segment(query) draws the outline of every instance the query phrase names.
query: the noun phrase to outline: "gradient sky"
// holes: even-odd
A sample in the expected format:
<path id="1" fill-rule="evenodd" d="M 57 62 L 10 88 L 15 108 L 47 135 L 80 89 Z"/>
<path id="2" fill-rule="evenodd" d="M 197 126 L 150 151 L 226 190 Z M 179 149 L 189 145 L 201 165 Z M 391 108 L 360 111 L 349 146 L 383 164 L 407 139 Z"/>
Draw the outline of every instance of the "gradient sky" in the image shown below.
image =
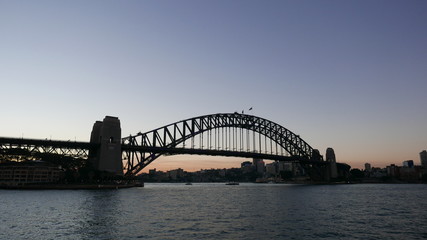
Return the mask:
<path id="1" fill-rule="evenodd" d="M 0 0 L 0 71 L 1 93 L 0 136 L 15 137 L 88 141 L 93 123 L 107 115 L 118 116 L 121 120 L 123 136 L 148 131 L 167 124 L 188 118 L 211 113 L 241 111 L 253 107 L 251 114 L 271 120 L 298 134 L 313 147 L 319 149 L 323 155 L 327 147 L 334 148 L 337 159 L 359 169 L 368 161 L 374 166 L 383 167 L 392 163 L 401 165 L 402 161 L 411 159 L 420 164 L 419 153 L 427 147 L 427 1 L 380 1 L 313 1 L 219 1 L 11 1 Z M 245 159 L 196 156 L 178 156 L 159 159 L 147 168 L 171 169 L 179 167 L 189 170 L 236 166 Z"/>

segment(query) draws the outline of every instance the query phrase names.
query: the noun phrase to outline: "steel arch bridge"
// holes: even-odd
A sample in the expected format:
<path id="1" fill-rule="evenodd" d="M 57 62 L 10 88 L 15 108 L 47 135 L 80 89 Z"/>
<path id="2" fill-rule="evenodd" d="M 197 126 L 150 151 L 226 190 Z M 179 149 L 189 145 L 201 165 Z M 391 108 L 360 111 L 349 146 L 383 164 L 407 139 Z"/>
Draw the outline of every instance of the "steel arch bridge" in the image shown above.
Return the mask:
<path id="1" fill-rule="evenodd" d="M 130 176 L 136 175 L 144 168 L 162 155 L 190 154 L 255 158 L 285 161 L 297 161 L 306 166 L 316 164 L 321 165 L 325 163 L 318 150 L 314 149 L 299 136 L 282 126 L 267 119 L 251 115 L 235 113 L 220 113 L 191 118 L 170 124 L 145 133 L 140 133 L 122 138 L 122 153 L 125 175 Z"/>

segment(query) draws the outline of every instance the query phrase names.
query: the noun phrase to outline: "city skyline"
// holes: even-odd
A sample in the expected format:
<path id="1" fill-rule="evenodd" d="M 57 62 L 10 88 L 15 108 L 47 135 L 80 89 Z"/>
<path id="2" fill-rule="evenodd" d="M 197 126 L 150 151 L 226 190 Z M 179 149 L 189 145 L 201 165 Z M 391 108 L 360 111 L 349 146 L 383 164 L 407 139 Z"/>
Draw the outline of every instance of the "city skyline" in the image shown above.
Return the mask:
<path id="1" fill-rule="evenodd" d="M 142 170 L 142 172 L 147 173 L 151 169 L 156 169 L 160 171 L 167 171 L 176 169 L 180 168 L 186 171 L 190 172 L 194 172 L 202 170 L 211 169 L 234 168 L 240 168 L 240 164 L 243 162 L 253 160 L 248 158 L 229 157 L 207 156 L 181 155 L 177 156 L 170 156 L 162 157 L 152 163 Z M 422 166 L 420 157 L 418 153 L 418 158 L 414 159 L 409 159 L 381 164 L 374 161 L 367 161 L 357 165 L 353 165 L 347 162 L 338 160 L 337 162 L 349 164 L 353 168 L 364 170 L 366 163 L 370 164 L 372 168 L 384 168 L 391 165 L 403 166 L 403 162 L 412 160 L 416 166 Z M 274 162 L 274 160 L 264 159 L 265 163 L 270 163 Z M 326 156 L 326 151 L 321 153 L 325 159 Z"/>
<path id="2" fill-rule="evenodd" d="M 2 86 L 3 113 L 0 122 L 0 136 L 29 138 L 89 141 L 93 123 L 107 115 L 116 116 L 121 120 L 122 137 L 151 130 L 181 120 L 202 115 L 223 112 L 247 111 L 252 107 L 250 114 L 269 119 L 299 135 L 324 156 L 328 146 L 334 149 L 337 161 L 362 169 L 365 163 L 371 163 L 372 167 L 384 167 L 390 164 L 400 165 L 404 160 L 413 160 L 418 166 L 420 161 L 419 153 L 427 148 L 427 132 L 425 104 L 427 85 L 427 15 L 427 3 L 422 1 L 379 1 L 371 2 L 349 1 L 269 1 L 221 1 L 209 2 L 187 1 L 129 1 L 125 2 L 103 1 L 84 1 L 62 2 L 51 1 L 17 2 L 0 0 L 0 29 L 3 36 L 0 40 L 0 79 Z M 246 159 L 195 156 L 184 156 L 160 158 L 146 168 L 174 168 L 179 165 L 184 169 L 237 166 Z"/>

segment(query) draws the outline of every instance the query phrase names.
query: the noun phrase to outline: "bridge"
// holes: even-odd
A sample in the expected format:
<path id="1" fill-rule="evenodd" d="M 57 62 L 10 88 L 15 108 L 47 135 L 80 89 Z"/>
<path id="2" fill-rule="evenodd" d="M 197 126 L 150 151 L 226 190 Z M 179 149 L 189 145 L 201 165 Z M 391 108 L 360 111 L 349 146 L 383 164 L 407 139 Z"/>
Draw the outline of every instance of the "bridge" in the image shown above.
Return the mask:
<path id="1" fill-rule="evenodd" d="M 139 133 L 122 138 L 121 133 L 120 122 L 118 118 L 108 116 L 102 121 L 95 122 L 91 135 L 90 142 L 63 141 L 0 137 L 0 159 L 26 160 L 35 159 L 42 154 L 50 154 L 88 160 L 96 170 L 110 173 L 114 175 L 134 176 L 159 157 L 180 154 L 188 154 L 252 158 L 292 162 L 297 162 L 305 169 L 312 179 L 322 180 L 329 179 L 334 168 L 335 159 L 329 159 L 325 161 L 319 151 L 313 148 L 298 135 L 278 124 L 266 119 L 251 115 L 236 113 L 219 113 L 186 119 L 143 133 Z"/>

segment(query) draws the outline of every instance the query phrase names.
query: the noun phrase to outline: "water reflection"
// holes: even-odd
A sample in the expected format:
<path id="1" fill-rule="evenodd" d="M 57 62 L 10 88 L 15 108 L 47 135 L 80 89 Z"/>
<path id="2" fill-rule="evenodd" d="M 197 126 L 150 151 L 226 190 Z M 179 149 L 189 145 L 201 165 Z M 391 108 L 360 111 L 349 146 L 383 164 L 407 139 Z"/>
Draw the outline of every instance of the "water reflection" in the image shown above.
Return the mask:
<path id="1" fill-rule="evenodd" d="M 427 209 L 427 185 L 376 185 L 298 186 L 242 184 L 238 186 L 226 186 L 222 184 L 195 184 L 191 186 L 167 184 L 153 185 L 147 184 L 145 188 L 114 190 L 88 191 L 0 191 L 0 239 L 148 239 L 320 239 L 427 239 L 427 222 L 423 209 Z"/>
<path id="2" fill-rule="evenodd" d="M 95 191 L 84 191 L 85 201 L 82 202 L 81 211 L 81 218 L 79 221 L 79 226 L 78 231 L 83 234 L 82 239 L 121 239 L 117 234 L 117 227 L 123 219 L 119 207 L 120 204 L 119 191 L 115 190 L 99 190 Z"/>

